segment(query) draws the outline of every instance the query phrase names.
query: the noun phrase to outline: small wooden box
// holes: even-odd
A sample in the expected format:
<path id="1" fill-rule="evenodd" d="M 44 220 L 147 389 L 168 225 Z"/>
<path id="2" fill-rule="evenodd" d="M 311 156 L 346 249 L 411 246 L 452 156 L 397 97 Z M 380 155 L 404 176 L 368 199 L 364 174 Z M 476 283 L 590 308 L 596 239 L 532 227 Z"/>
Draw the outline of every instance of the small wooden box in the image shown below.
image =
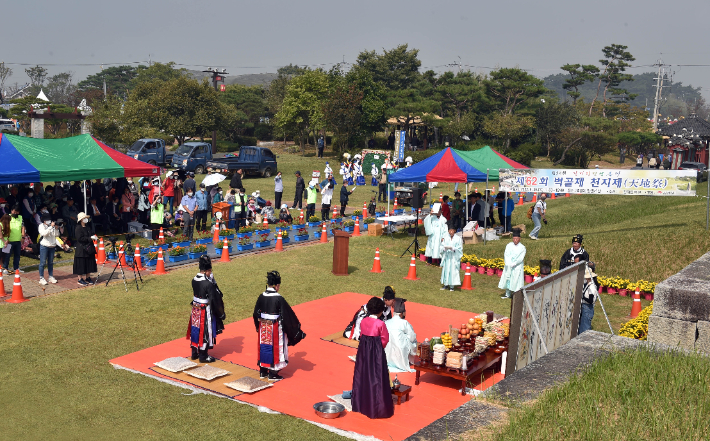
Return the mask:
<path id="1" fill-rule="evenodd" d="M 374 223 L 370 223 L 368 227 L 368 235 L 371 236 L 381 236 L 383 233 L 383 226 L 382 224 Z"/>

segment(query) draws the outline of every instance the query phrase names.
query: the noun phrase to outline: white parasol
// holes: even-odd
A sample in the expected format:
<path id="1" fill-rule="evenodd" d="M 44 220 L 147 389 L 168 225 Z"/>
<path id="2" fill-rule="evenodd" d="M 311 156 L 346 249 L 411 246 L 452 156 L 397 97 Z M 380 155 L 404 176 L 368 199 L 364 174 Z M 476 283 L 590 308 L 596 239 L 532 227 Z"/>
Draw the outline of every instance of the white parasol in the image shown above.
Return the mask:
<path id="1" fill-rule="evenodd" d="M 226 179 L 226 176 L 216 173 L 215 174 L 211 174 L 205 177 L 203 181 L 202 182 L 206 187 L 218 184 L 219 183 Z"/>

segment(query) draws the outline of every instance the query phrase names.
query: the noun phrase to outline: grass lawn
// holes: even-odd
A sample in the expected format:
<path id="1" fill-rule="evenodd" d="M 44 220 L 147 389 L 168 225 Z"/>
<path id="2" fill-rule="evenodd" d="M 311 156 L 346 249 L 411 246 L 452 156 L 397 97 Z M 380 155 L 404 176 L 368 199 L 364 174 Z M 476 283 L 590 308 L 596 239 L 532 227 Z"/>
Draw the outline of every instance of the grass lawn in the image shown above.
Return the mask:
<path id="1" fill-rule="evenodd" d="M 491 437 L 472 437 L 469 439 L 510 440 L 669 440 L 706 440 L 710 435 L 707 417 L 710 412 L 710 395 L 707 390 L 710 379 L 710 364 L 706 357 L 673 352 L 657 353 L 641 348 L 625 352 L 618 352 L 597 361 L 583 374 L 571 377 L 569 382 L 546 392 L 536 401 L 513 411 L 507 424 L 502 425 Z"/>
<path id="2" fill-rule="evenodd" d="M 185 336 L 192 293 L 189 284 L 197 267 L 173 271 L 169 276 L 148 277 L 139 293 L 132 289 L 125 293 L 123 283 L 67 292 L 17 305 L 0 305 L 0 331 L 7 337 L 0 342 L 2 361 L 0 406 L 5 412 L 0 424 L 0 431 L 6 439 L 86 438 L 119 439 L 180 439 L 197 432 L 195 417 L 213 412 L 210 424 L 199 425 L 199 434 L 214 439 L 260 440 L 269 438 L 326 440 L 340 437 L 292 417 L 263 414 L 252 408 L 207 395 L 185 395 L 185 390 L 109 366 L 109 359 Z M 704 200 L 700 198 L 606 197 L 578 196 L 548 201 L 549 225 L 544 227 L 538 241 L 522 240 L 528 250 L 526 263 L 534 266 L 541 257 L 558 261 L 575 233 L 585 234 L 585 245 L 601 275 L 661 281 L 703 254 L 710 247 L 710 236 L 705 231 Z M 508 316 L 511 303 L 500 299 L 497 277 L 473 275 L 474 291 L 448 293 L 439 290 L 439 269 L 418 263 L 419 282 L 402 280 L 408 269 L 408 257 L 399 258 L 412 239 L 402 234 L 395 239 L 363 237 L 350 240 L 350 277 L 332 276 L 332 243 L 246 257 L 215 265 L 215 274 L 225 295 L 227 323 L 250 317 L 255 299 L 264 288 L 266 270 L 279 269 L 283 278 L 282 293 L 293 305 L 346 291 L 380 295 L 385 285 L 393 285 L 398 295 L 411 301 L 474 312 L 491 310 Z M 292 171 L 298 168 L 306 175 L 324 161 L 315 158 L 281 155 L 278 162 L 287 179 L 284 199 L 293 198 Z M 603 300 L 616 331 L 631 309 L 631 299 L 605 295 Z M 465 246 L 464 252 L 486 257 L 501 257 L 507 240 Z M 273 179 L 248 178 L 244 181 L 249 193 L 259 187 L 268 200 L 273 193 Z M 370 274 L 375 246 L 381 249 L 384 274 Z M 594 329 L 609 332 L 599 307 L 593 322 Z M 515 209 L 513 223 L 532 224 L 525 216 L 526 207 Z M 444 184 L 439 191 L 452 195 L 453 185 Z M 449 324 L 446 317 L 431 317 L 441 321 L 442 329 Z M 318 338 L 317 330 L 305 330 L 311 338 Z M 635 373 L 645 374 L 645 369 L 637 367 Z"/>

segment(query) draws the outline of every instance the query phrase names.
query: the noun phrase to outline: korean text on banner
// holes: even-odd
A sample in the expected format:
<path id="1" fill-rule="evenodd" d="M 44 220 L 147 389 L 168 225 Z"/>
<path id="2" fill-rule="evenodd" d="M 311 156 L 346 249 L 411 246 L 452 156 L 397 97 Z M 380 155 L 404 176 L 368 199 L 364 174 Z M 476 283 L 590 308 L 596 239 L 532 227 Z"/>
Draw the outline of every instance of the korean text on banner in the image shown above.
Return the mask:
<path id="1" fill-rule="evenodd" d="M 500 169 L 500 190 L 510 192 L 526 192 L 619 195 L 686 196 L 696 196 L 697 170 L 641 170 L 595 169 L 591 170 L 575 169 Z"/>

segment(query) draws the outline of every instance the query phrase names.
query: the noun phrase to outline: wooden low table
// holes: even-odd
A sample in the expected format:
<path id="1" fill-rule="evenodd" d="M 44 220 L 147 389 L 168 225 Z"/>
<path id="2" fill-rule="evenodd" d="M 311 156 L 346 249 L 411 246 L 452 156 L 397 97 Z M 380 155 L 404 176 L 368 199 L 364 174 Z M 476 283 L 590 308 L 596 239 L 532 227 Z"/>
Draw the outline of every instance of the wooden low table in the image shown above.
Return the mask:
<path id="1" fill-rule="evenodd" d="M 480 375 L 483 371 L 497 365 L 497 368 L 500 368 L 502 358 L 502 354 L 496 354 L 491 348 L 481 356 L 469 363 L 468 369 L 465 373 L 460 370 L 452 371 L 444 365 L 436 365 L 430 362 L 423 365 L 418 357 L 411 365 L 416 371 L 416 376 L 415 385 L 419 385 L 421 372 L 428 373 L 454 378 L 462 381 L 462 395 L 466 395 L 466 385 L 469 377 L 476 375 Z"/>
<path id="2" fill-rule="evenodd" d="M 404 402 L 408 401 L 409 397 L 409 394 L 412 388 L 413 387 L 409 386 L 401 384 L 398 389 L 392 389 L 392 394 L 397 397 L 396 404 L 401 404 L 401 400 L 403 396 L 404 398 Z"/>

